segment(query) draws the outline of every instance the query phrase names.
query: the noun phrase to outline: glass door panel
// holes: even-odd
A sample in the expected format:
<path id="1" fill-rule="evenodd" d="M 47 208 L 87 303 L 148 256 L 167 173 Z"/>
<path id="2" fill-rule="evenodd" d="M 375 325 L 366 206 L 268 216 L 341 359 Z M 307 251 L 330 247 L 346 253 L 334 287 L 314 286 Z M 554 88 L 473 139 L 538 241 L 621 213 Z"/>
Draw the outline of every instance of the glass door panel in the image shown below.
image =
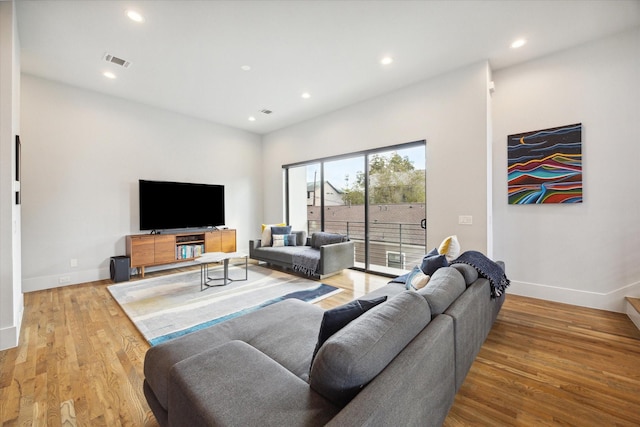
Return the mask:
<path id="1" fill-rule="evenodd" d="M 368 156 L 368 245 L 369 261 L 367 270 L 395 275 L 400 275 L 412 269 L 415 265 L 419 265 L 425 253 L 426 237 L 426 230 L 423 226 L 426 215 L 426 192 L 425 149 L 424 145 L 414 147 L 374 153 Z"/>
<path id="2" fill-rule="evenodd" d="M 348 235 L 355 245 L 355 267 L 365 268 L 365 239 L 364 176 L 365 156 L 355 156 L 348 158 L 324 162 L 324 180 L 323 184 L 324 206 L 324 231 Z"/>

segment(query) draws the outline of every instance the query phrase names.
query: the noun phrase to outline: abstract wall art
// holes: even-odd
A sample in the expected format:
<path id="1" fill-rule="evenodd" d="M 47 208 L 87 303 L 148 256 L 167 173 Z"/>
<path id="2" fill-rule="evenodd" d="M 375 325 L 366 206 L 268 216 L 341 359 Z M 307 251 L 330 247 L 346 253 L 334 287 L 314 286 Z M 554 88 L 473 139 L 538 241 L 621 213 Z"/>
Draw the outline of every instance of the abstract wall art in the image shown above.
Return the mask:
<path id="1" fill-rule="evenodd" d="M 563 203 L 582 203 L 582 123 L 565 126 L 517 134 L 508 136 L 508 198 L 509 204 L 540 204 Z"/>

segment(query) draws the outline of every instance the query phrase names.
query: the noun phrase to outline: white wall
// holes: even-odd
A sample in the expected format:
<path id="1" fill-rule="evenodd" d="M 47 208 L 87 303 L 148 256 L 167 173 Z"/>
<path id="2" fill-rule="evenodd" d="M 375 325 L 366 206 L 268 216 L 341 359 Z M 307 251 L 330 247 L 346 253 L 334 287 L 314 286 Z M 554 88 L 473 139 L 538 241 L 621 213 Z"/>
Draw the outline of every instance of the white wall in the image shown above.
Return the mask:
<path id="1" fill-rule="evenodd" d="M 640 296 L 640 54 L 640 30 L 632 31 L 494 73 L 496 90 L 493 96 L 494 138 L 494 192 L 493 204 L 496 257 L 505 260 L 513 285 L 509 292 L 573 304 L 622 312 L 624 296 Z M 507 136 L 511 134 L 565 125 L 580 122 L 583 126 L 583 203 L 570 205 L 545 205 L 511 206 L 507 204 L 506 188 Z"/>
<path id="2" fill-rule="evenodd" d="M 21 289 L 21 207 L 15 203 L 15 191 L 19 188 L 19 184 L 15 179 L 15 136 L 19 134 L 20 124 L 20 73 L 19 44 L 15 14 L 15 6 L 13 1 L 0 1 L 0 237 L 0 350 L 17 346 L 22 319 L 23 303 L 23 295 Z"/>
<path id="3" fill-rule="evenodd" d="M 227 226 L 237 229 L 238 250 L 248 250 L 249 233 L 261 220 L 262 201 L 261 192 L 261 141 L 258 135 L 34 77 L 22 75 L 23 227 L 23 290 L 30 291 L 64 285 L 67 277 L 72 284 L 107 278 L 110 256 L 125 254 L 125 235 L 139 233 L 138 208 L 138 179 L 146 179 L 204 183 L 225 185 Z M 78 267 L 70 267 L 70 259 L 77 259 Z"/>
<path id="4" fill-rule="evenodd" d="M 264 206 L 263 222 L 278 222 L 284 219 L 281 165 L 363 150 L 426 139 L 427 143 L 427 244 L 429 248 L 438 245 L 443 238 L 451 234 L 457 234 L 464 249 L 487 250 L 487 87 L 488 65 L 483 62 L 447 74 L 335 112 L 268 134 L 263 138 L 264 150 L 263 176 Z M 473 226 L 458 225 L 458 215 L 473 215 Z M 260 229 L 255 229 L 256 238 Z"/>

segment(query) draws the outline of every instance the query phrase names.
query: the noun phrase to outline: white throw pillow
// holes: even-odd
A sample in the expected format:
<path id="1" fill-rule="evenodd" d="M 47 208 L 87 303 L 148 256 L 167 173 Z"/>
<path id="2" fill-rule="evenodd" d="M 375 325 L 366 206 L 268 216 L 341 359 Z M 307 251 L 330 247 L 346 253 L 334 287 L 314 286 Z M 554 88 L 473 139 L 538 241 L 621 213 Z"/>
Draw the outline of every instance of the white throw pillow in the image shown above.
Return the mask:
<path id="1" fill-rule="evenodd" d="M 460 244 L 456 235 L 452 235 L 444 239 L 440 245 L 438 249 L 438 253 L 445 256 L 449 262 L 457 258 L 460 254 L 461 249 Z"/>
<path id="2" fill-rule="evenodd" d="M 426 286 L 430 279 L 429 275 L 424 274 L 420 268 L 420 267 L 416 266 L 407 277 L 406 281 L 405 286 L 407 290 L 417 290 L 422 288 Z"/>

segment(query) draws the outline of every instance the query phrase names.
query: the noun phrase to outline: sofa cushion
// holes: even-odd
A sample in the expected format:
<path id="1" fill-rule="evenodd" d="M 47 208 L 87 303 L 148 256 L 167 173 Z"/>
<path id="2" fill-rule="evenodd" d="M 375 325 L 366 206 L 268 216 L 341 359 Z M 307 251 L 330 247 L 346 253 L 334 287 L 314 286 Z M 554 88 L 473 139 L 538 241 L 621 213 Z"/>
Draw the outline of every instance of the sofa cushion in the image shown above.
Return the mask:
<path id="1" fill-rule="evenodd" d="M 307 383 L 294 375 L 272 358 L 245 342 L 233 340 L 193 356 L 175 364 L 170 371 L 170 383 L 168 401 L 168 425 L 177 426 L 284 426 L 291 425 L 318 426 L 325 425 L 339 410 L 325 399 L 310 389 Z"/>
<path id="2" fill-rule="evenodd" d="M 163 408 L 167 409 L 169 371 L 173 365 L 180 361 L 235 339 L 244 341 L 273 359 L 285 368 L 302 379 L 307 377 L 312 353 L 317 339 L 319 327 L 324 311 L 318 306 L 294 299 L 288 299 L 250 313 L 165 342 L 150 348 L 145 355 L 144 370 L 145 377 L 152 391 Z"/>
<path id="3" fill-rule="evenodd" d="M 348 239 L 347 237 L 341 234 L 322 232 L 312 233 L 311 242 L 311 247 L 314 248 L 319 249 L 320 247 L 325 245 L 339 243 L 347 241 Z"/>
<path id="4" fill-rule="evenodd" d="M 263 246 L 254 249 L 254 256 L 262 261 L 279 263 L 292 265 L 294 254 L 298 253 L 302 250 L 311 249 L 307 247 L 292 246 L 278 247 L 261 247 Z"/>
<path id="5" fill-rule="evenodd" d="M 418 291 L 427 301 L 430 307 L 432 315 L 442 314 L 466 289 L 465 279 L 458 270 L 452 267 L 444 267 L 439 269 L 432 275 L 428 285 Z"/>
<path id="6" fill-rule="evenodd" d="M 437 270 L 442 267 L 446 267 L 449 265 L 445 255 L 438 253 L 438 249 L 434 248 L 433 250 L 426 254 L 423 258 L 421 266 L 421 270 L 427 275 L 431 276 Z"/>
<path id="7" fill-rule="evenodd" d="M 467 264 L 458 263 L 456 264 L 452 264 L 451 266 L 459 271 L 463 276 L 465 280 L 467 287 L 477 280 L 479 276 L 477 270 L 473 267 Z"/>
<path id="8" fill-rule="evenodd" d="M 317 353 L 326 340 L 336 333 L 353 320 L 372 308 L 386 301 L 388 296 L 384 296 L 371 300 L 355 300 L 341 306 L 328 310 L 324 313 L 318 337 L 318 340 L 312 358 L 312 363 Z"/>
<path id="9" fill-rule="evenodd" d="M 423 297 L 412 291 L 404 291 L 386 302 L 368 311 L 350 323 L 326 341 L 319 351 L 311 367 L 310 386 L 316 391 L 337 405 L 344 406 L 368 383 L 379 374 L 430 321 L 431 313 L 429 306 Z"/>

